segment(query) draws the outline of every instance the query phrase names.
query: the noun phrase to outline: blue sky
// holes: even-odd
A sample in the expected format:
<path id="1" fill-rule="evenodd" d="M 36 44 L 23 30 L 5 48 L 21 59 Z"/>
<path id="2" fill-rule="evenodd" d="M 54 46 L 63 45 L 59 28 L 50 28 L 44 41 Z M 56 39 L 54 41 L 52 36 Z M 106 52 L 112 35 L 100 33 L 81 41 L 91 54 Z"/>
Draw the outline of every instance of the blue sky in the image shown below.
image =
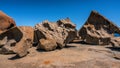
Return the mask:
<path id="1" fill-rule="evenodd" d="M 17 25 L 20 26 L 33 26 L 38 23 L 43 22 L 41 21 L 48 20 L 54 22 L 60 19 L 65 19 L 63 18 L 69 17 L 73 23 L 75 23 L 77 25 L 77 29 L 81 29 L 79 28 L 84 24 L 87 19 L 89 15 L 92 10 L 96 10 L 97 11 L 108 19 L 113 22 L 119 26 L 120 26 L 120 0 L 0 0 L 0 10 L 1 10 L 10 16 L 15 20 Z"/>

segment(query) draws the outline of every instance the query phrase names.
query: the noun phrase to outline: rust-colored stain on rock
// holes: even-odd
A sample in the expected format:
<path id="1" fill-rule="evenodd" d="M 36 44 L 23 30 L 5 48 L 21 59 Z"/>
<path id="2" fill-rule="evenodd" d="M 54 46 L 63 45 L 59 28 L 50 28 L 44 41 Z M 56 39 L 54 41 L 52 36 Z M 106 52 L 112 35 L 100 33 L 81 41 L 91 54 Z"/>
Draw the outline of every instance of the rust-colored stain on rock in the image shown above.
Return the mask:
<path id="1" fill-rule="evenodd" d="M 47 65 L 51 63 L 51 61 L 47 60 L 47 61 L 42 62 Z"/>

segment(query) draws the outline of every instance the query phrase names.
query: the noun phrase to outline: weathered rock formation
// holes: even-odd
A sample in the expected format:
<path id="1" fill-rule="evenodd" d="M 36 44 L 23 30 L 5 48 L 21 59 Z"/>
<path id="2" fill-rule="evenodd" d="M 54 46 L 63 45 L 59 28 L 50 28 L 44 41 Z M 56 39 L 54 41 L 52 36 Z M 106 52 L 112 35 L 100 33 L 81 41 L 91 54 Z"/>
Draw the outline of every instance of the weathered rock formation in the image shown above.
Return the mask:
<path id="1" fill-rule="evenodd" d="M 73 40 L 76 36 L 76 31 L 75 26 L 68 18 L 66 19 L 57 21 L 56 23 L 52 23 L 47 21 L 42 22 L 41 24 L 37 24 L 34 28 L 34 30 L 32 27 L 24 26 L 14 27 L 9 29 L 5 31 L 0 34 L 0 53 L 3 54 L 11 54 L 15 53 L 16 54 L 20 57 L 22 57 L 28 54 L 29 50 L 33 45 L 37 45 L 37 49 L 42 49 L 48 51 L 56 49 L 57 47 L 62 48 L 68 43 Z"/>
<path id="2" fill-rule="evenodd" d="M 45 21 L 39 24 L 35 25 L 35 27 L 34 28 L 26 26 L 22 26 L 16 27 L 15 22 L 11 18 L 4 14 L 5 13 L 0 12 L 0 25 L 3 25 L 1 26 L 0 27 L 0 54 L 11 54 L 15 53 L 16 54 L 20 57 L 23 57 L 27 55 L 31 47 L 36 46 L 35 48 L 39 50 L 40 49 L 44 49 L 42 50 L 49 51 L 54 50 L 57 48 L 62 48 L 66 46 L 66 44 L 67 44 L 72 41 L 76 38 L 76 39 L 80 38 L 87 43 L 91 44 L 104 45 L 112 44 L 114 46 L 120 45 L 120 37 L 115 37 L 114 34 L 120 34 L 120 29 L 114 24 L 98 13 L 99 12 L 92 11 L 88 19 L 81 29 L 80 29 L 78 33 L 77 34 L 76 27 L 72 22 L 71 22 L 69 18 L 61 20 L 56 21 L 58 22 L 53 22 Z M 79 33 L 79 37 L 78 35 Z"/>
<path id="3" fill-rule="evenodd" d="M 75 27 L 77 27 L 73 24 L 72 23 L 68 18 L 66 19 L 57 21 L 56 23 L 48 22 L 50 21 L 45 21 L 41 23 L 36 25 L 34 28 L 35 28 L 35 32 L 36 36 L 34 37 L 36 37 L 35 42 L 38 43 L 37 48 L 38 49 L 42 49 L 48 51 L 56 49 L 56 47 L 62 48 L 68 43 L 73 40 L 76 36 L 76 31 Z"/>
<path id="4" fill-rule="evenodd" d="M 28 54 L 29 47 L 30 49 L 34 43 L 35 46 L 37 43 L 37 49 L 43 49 L 47 51 L 56 49 L 56 47 L 60 47 L 61 48 L 63 47 L 68 43 L 74 39 L 76 35 L 76 31 L 75 26 L 69 19 L 61 20 L 57 21 L 57 23 L 53 23 L 46 21 L 42 22 L 44 23 L 38 24 L 35 26 L 35 32 L 34 29 L 32 27 L 22 26 L 18 27 L 14 27 L 16 26 L 14 20 L 8 16 L 6 15 L 2 12 L 0 12 L 0 25 L 3 25 L 1 26 L 0 27 L 0 53 L 3 54 L 10 54 L 14 53 L 18 55 L 20 57 L 22 57 Z"/>
<path id="5" fill-rule="evenodd" d="M 103 45 L 107 45 L 111 43 L 114 45 L 114 43 L 112 43 L 116 41 L 111 41 L 114 37 L 114 33 L 116 33 L 120 34 L 120 28 L 119 28 L 114 24 L 110 21 L 101 15 L 97 12 L 96 11 L 92 11 L 88 19 L 81 29 L 79 31 L 79 35 L 83 41 L 87 42 L 85 43 L 94 44 Z M 120 45 L 120 44 L 116 44 L 119 45 Z"/>
<path id="6" fill-rule="evenodd" d="M 11 28 L 15 26 L 16 26 L 15 21 L 11 18 L 5 14 L 1 11 L 0 12 L 0 33 L 2 33 L 2 32 Z"/>
<path id="7" fill-rule="evenodd" d="M 0 48 L 0 53 L 4 54 L 8 54 L 15 53 L 21 57 L 25 56 L 26 54 L 27 56 L 28 50 L 31 46 L 32 48 L 33 39 L 34 35 L 34 31 L 32 27 L 25 26 L 22 26 L 18 27 L 14 27 L 6 31 L 1 34 L 0 35 L 0 46 L 1 50 Z"/>

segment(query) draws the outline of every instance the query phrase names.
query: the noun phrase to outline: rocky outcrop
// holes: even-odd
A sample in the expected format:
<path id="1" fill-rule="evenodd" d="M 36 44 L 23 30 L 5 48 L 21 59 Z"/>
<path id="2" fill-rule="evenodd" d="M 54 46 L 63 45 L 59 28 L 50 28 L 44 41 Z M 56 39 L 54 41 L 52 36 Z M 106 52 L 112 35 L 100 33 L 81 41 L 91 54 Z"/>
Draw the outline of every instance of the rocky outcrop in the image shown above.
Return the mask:
<path id="1" fill-rule="evenodd" d="M 42 49 L 46 51 L 49 51 L 54 50 L 57 48 L 62 48 L 66 46 L 70 42 L 75 42 L 72 40 L 76 39 L 77 40 L 79 39 L 87 43 L 97 45 L 106 45 L 110 44 L 114 46 L 120 46 L 120 37 L 115 37 L 114 34 L 120 34 L 120 29 L 114 24 L 101 15 L 97 12 L 96 11 L 92 11 L 88 19 L 81 29 L 77 33 L 76 26 L 71 22 L 69 18 L 63 19 L 64 20 L 59 20 L 56 22 L 43 21 L 43 22 L 36 25 L 35 26 L 34 28 L 27 26 L 22 26 L 16 27 L 15 23 L 12 18 L 8 17 L 8 16 L 1 12 L 0 13 L 0 25 L 3 25 L 1 26 L 0 27 L 0 54 L 16 54 L 20 57 L 24 57 L 25 56 L 29 53 L 32 48 L 36 50 L 37 49 Z M 36 47 L 33 47 L 34 46 Z"/>
<path id="2" fill-rule="evenodd" d="M 81 29 L 79 31 L 79 35 L 83 41 L 85 41 L 87 43 L 91 44 L 106 45 L 110 44 L 112 39 L 114 38 L 114 33 L 116 33 L 120 34 L 120 30 L 117 26 L 107 19 L 101 15 L 97 12 L 96 11 L 92 11 L 88 19 Z"/>
<path id="3" fill-rule="evenodd" d="M 76 27 L 68 18 L 66 19 L 60 20 L 55 23 L 49 22 L 50 21 L 45 21 L 41 23 L 36 25 L 34 28 L 35 28 L 35 32 L 36 36 L 34 37 L 36 37 L 35 42 L 38 43 L 37 48 L 38 49 L 43 49 L 47 51 L 53 50 L 57 48 L 56 47 L 62 48 L 68 43 L 73 40 L 76 36 L 76 31 L 75 27 Z"/>
<path id="4" fill-rule="evenodd" d="M 2 33 L 2 32 L 11 28 L 15 26 L 16 26 L 15 21 L 11 18 L 5 14 L 1 11 L 0 12 L 0 33 Z"/>
<path id="5" fill-rule="evenodd" d="M 34 30 L 32 27 L 24 26 L 14 27 L 10 28 L 7 30 L 3 31 L 0 35 L 0 53 L 3 54 L 11 54 L 15 53 L 16 54 L 20 57 L 22 57 L 28 54 L 30 48 L 34 45 L 38 46 L 37 47 L 37 49 L 42 49 L 48 51 L 50 51 L 56 49 L 57 47 L 62 48 L 68 43 L 73 40 L 76 36 L 76 31 L 75 27 L 76 27 L 68 18 L 66 19 L 57 21 L 56 23 L 48 22 L 50 21 L 45 21 L 40 24 L 37 24 L 34 28 Z"/>
<path id="6" fill-rule="evenodd" d="M 40 24 L 37 24 L 34 28 L 34 30 L 32 27 L 22 26 L 10 28 L 10 29 L 0 34 L 0 53 L 3 54 L 9 54 L 14 53 L 18 55 L 20 57 L 22 57 L 28 54 L 29 50 L 32 46 L 33 45 L 37 45 L 37 49 L 42 49 L 48 51 L 50 51 L 56 49 L 57 47 L 62 48 L 68 43 L 73 40 L 76 36 L 76 31 L 74 23 L 73 25 L 72 22 L 68 19 L 63 19 L 65 20 L 60 20 L 55 23 L 49 22 L 50 21 L 45 21 Z"/>
<path id="7" fill-rule="evenodd" d="M 16 27 L 12 28 L 5 32 L 1 34 L 0 35 L 0 46 L 1 48 L 0 53 L 4 54 L 8 54 L 15 53 L 21 57 L 25 56 L 26 54 L 27 56 L 28 50 L 31 46 L 32 47 L 34 32 L 34 31 L 32 27 L 24 26 L 19 26 L 21 27 Z"/>

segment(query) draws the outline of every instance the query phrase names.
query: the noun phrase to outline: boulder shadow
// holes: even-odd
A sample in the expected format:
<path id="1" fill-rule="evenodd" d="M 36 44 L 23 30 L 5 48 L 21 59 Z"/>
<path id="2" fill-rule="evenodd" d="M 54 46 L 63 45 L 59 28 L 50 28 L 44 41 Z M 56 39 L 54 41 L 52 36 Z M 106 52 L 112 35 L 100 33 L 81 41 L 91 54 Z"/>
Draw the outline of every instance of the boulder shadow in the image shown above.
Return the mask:
<path id="1" fill-rule="evenodd" d="M 10 60 L 14 60 L 22 58 L 17 55 L 14 56 L 7 59 Z"/>
<path id="2" fill-rule="evenodd" d="M 84 44 L 88 45 L 90 44 L 84 41 L 77 41 L 75 42 L 69 42 L 71 43 L 80 44 Z"/>
<path id="3" fill-rule="evenodd" d="M 28 52 L 27 54 L 21 57 L 18 55 L 18 54 L 12 57 L 8 58 L 8 60 L 14 60 L 22 58 L 28 55 L 30 53 Z"/>
<path id="4" fill-rule="evenodd" d="M 74 48 L 78 46 L 76 46 L 67 45 L 63 48 Z"/>
<path id="5" fill-rule="evenodd" d="M 48 52 L 50 51 L 46 51 L 43 49 L 36 49 L 36 51 L 41 52 Z"/>
<path id="6" fill-rule="evenodd" d="M 66 45 L 66 46 L 62 48 L 58 46 L 57 45 L 56 49 L 48 51 L 47 51 L 43 49 L 36 49 L 36 51 L 41 52 L 49 52 L 57 50 L 60 50 L 68 48 L 74 48 L 78 46 L 68 45 Z"/>
<path id="7" fill-rule="evenodd" d="M 120 58 L 118 57 L 113 57 L 114 59 L 119 60 L 120 60 Z"/>
<path id="8" fill-rule="evenodd" d="M 105 47 L 112 50 L 113 51 L 120 51 L 120 47 Z"/>

